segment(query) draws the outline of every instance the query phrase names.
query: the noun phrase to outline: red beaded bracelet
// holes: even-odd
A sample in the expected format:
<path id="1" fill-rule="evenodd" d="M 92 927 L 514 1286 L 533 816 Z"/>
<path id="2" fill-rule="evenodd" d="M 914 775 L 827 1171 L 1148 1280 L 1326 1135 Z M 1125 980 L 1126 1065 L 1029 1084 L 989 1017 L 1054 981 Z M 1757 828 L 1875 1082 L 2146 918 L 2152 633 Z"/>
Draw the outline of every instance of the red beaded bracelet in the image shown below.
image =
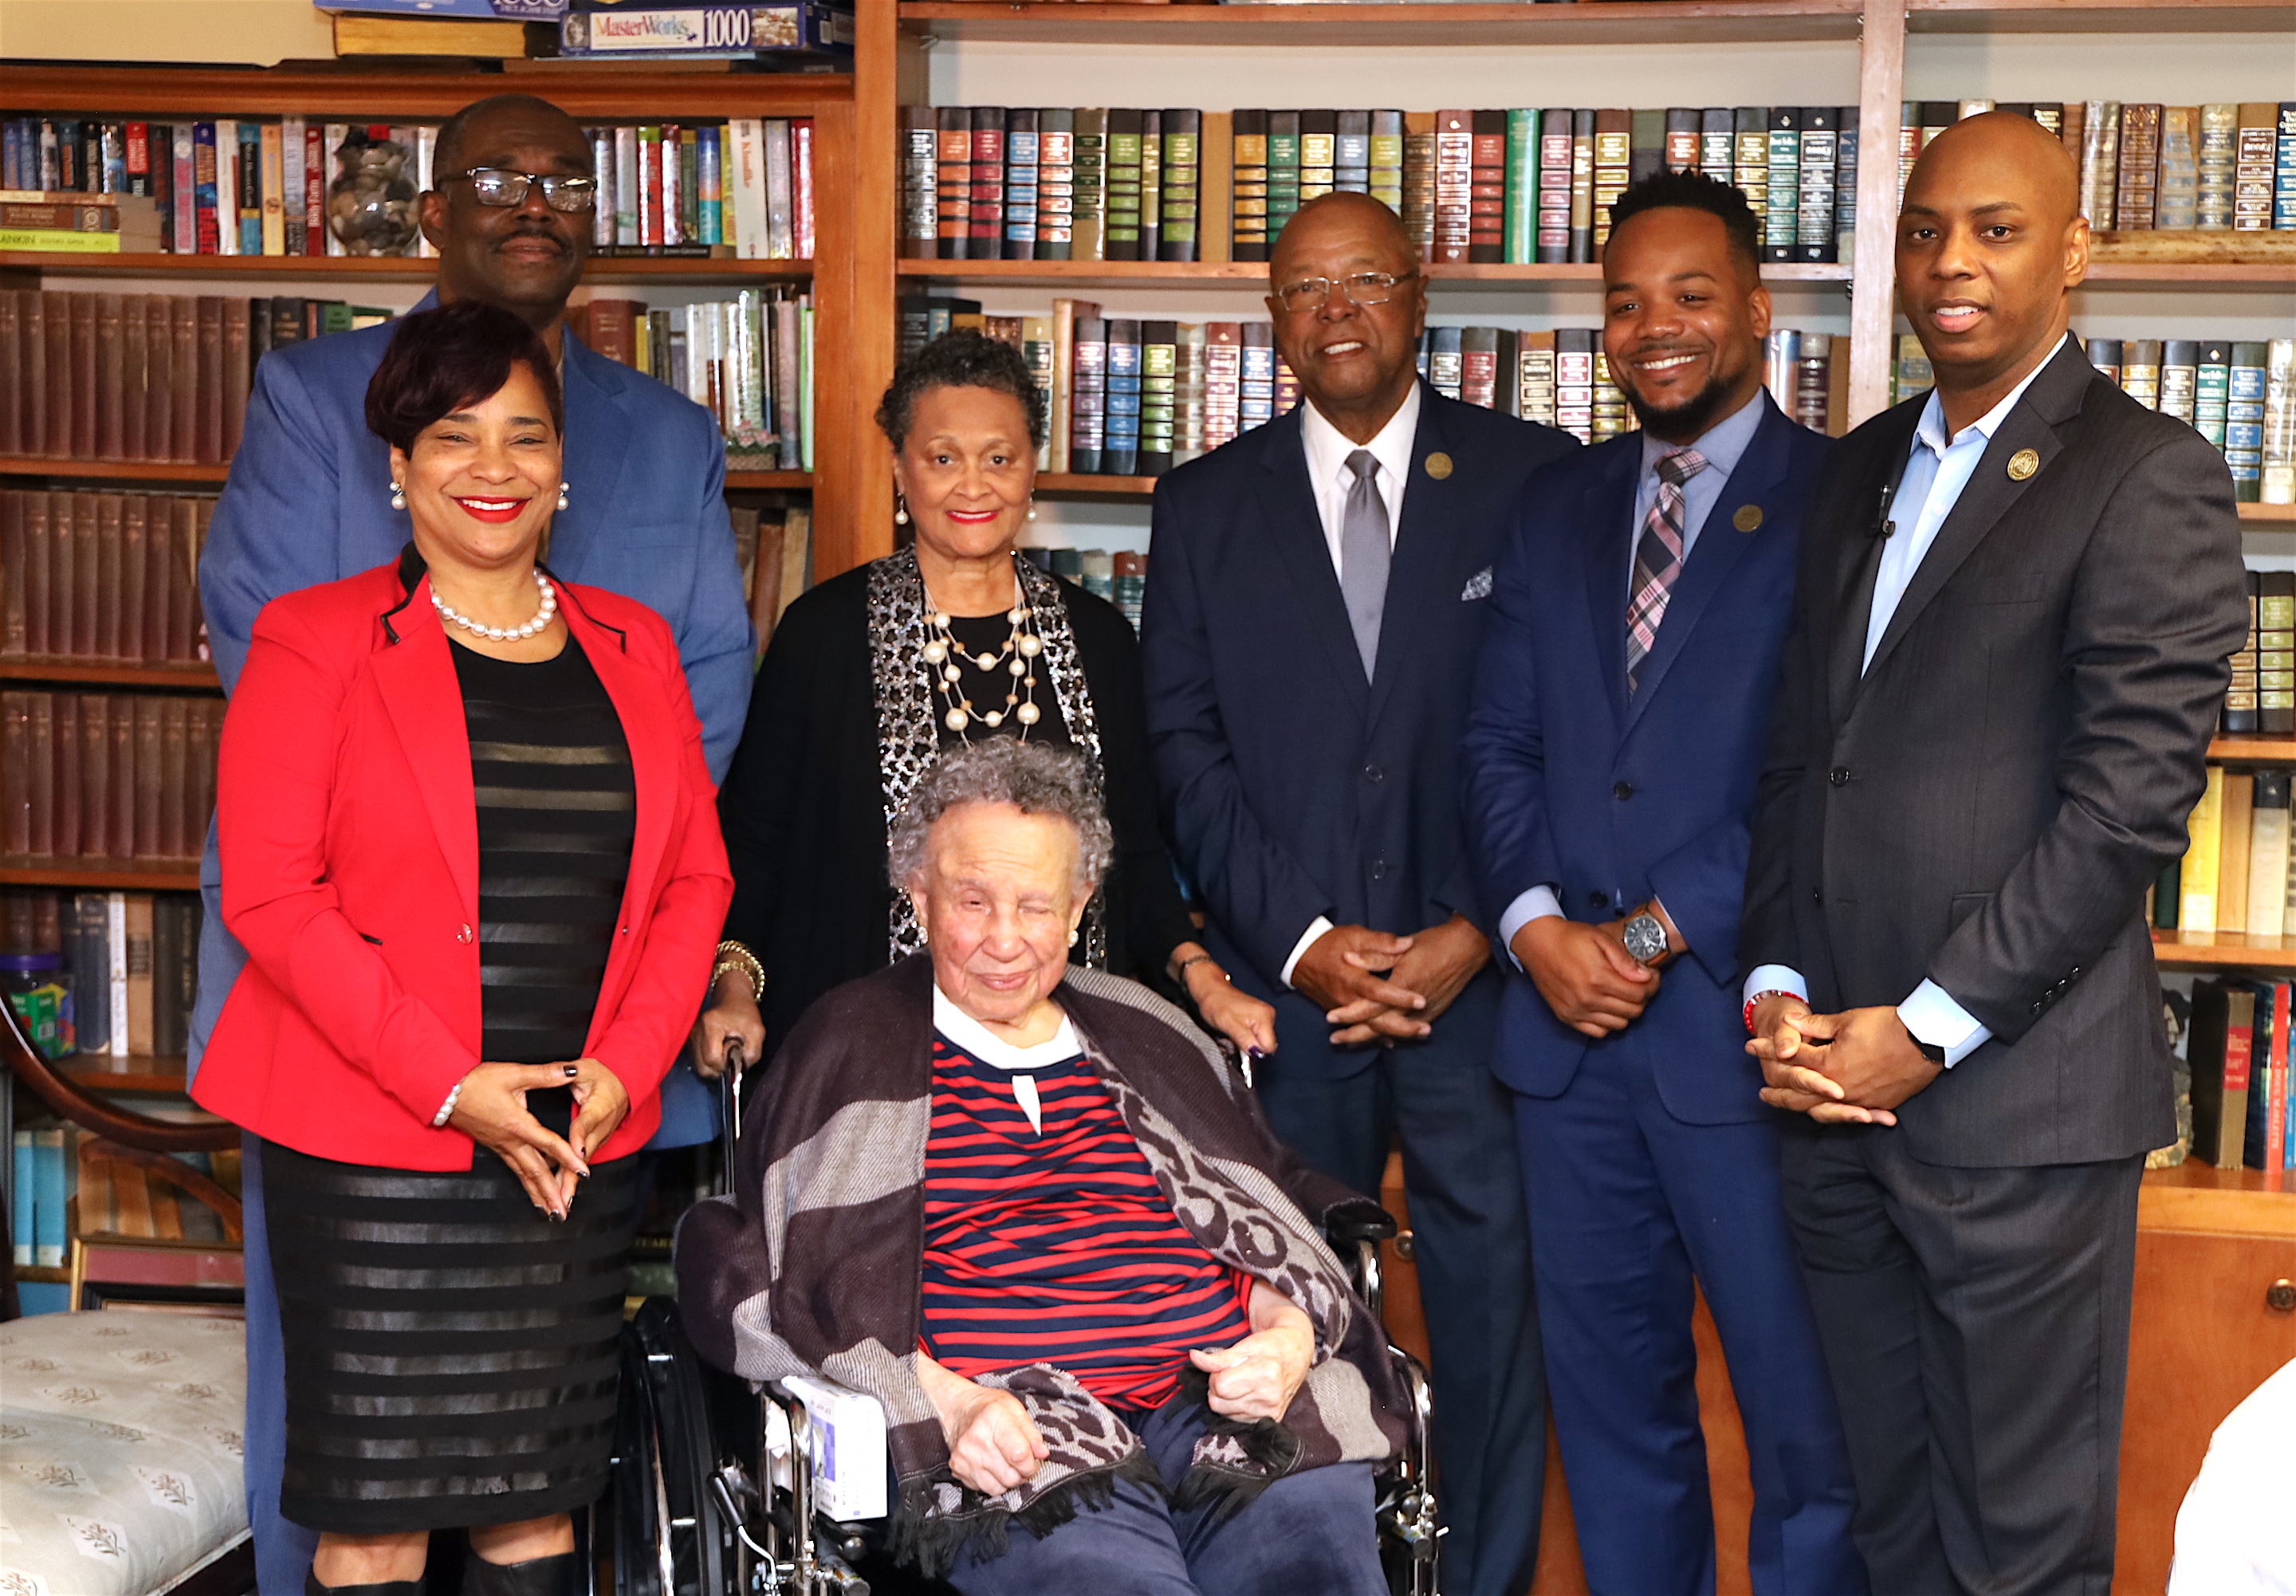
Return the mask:
<path id="1" fill-rule="evenodd" d="M 1743 1009 L 1742 1020 L 1749 1035 L 1755 1035 L 1754 1014 L 1756 1007 L 1764 997 L 1774 995 L 1799 998 L 1799 994 L 1782 989 L 1766 989 L 1752 995 L 1746 1003 Z"/>

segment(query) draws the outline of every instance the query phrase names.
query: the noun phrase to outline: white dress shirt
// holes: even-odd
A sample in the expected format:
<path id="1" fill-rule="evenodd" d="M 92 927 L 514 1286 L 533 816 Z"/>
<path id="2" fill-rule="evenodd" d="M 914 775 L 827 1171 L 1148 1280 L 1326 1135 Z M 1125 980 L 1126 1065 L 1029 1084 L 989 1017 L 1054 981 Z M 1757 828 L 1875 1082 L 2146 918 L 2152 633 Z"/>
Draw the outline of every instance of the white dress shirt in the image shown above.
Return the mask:
<path id="1" fill-rule="evenodd" d="M 1996 431 L 2036 379 L 2063 348 L 2062 341 L 1996 406 L 1948 439 L 1940 401 L 1933 389 L 1920 415 L 1914 443 L 1890 503 L 1890 531 L 1883 545 L 1876 577 L 1861 669 L 1869 665 L 1910 583 L 1964 489 Z M 1926 978 L 1897 1009 L 1902 1023 L 1915 1039 L 1943 1050 L 1946 1068 L 1953 1068 L 1989 1038 L 1992 1033 L 1940 987 Z M 1763 965 L 1750 973 L 1742 988 L 1747 1001 L 1762 992 L 1784 992 L 1808 1000 L 1808 988 L 1800 972 L 1784 965 Z"/>
<path id="2" fill-rule="evenodd" d="M 2167 1596 L 2283 1596 L 2296 1590 L 2296 1516 L 2288 1510 L 2296 1498 L 2296 1452 L 2288 1442 L 2296 1430 L 2296 1361 L 2290 1362 L 2262 1383 L 2218 1426 L 2198 1475 L 2185 1495 L 2176 1521 L 2175 1551 Z"/>
<path id="3" fill-rule="evenodd" d="M 1682 485 L 1685 500 L 1682 563 L 1686 567 L 1702 529 L 1764 418 L 1768 403 L 1766 390 L 1758 390 L 1754 397 L 1691 444 L 1706 461 L 1706 467 Z M 1644 431 L 1640 471 L 1628 536 L 1628 555 L 1624 564 L 1618 634 L 1622 648 L 1633 593 L 1633 553 L 1659 490 L 1658 461 L 1686 446 L 1666 443 Z M 1538 883 L 1521 893 L 1500 916 L 1497 937 L 1510 962 L 1521 968 L 1512 949 L 1512 941 L 1524 925 L 1534 920 L 1564 915 L 1554 883 Z"/>
<path id="4" fill-rule="evenodd" d="M 978 1061 L 1011 1074 L 1016 1101 L 1037 1134 L 1042 1134 L 1041 1105 L 1033 1072 L 1067 1063 L 1085 1052 L 1070 1020 L 1064 1014 L 1058 1029 L 1047 1041 L 1024 1048 L 998 1037 L 950 1000 L 936 985 L 933 993 L 934 1027 L 950 1043 Z"/>
<path id="5" fill-rule="evenodd" d="M 1346 462 L 1359 448 L 1368 448 L 1378 463 L 1373 480 L 1385 505 L 1391 550 L 1398 536 L 1403 498 L 1410 479 L 1411 459 L 1422 405 L 1420 383 L 1414 382 L 1399 409 L 1367 444 L 1357 444 L 1340 431 L 1304 396 L 1300 403 L 1303 448 L 1320 523 L 1336 576 L 1342 571 L 1341 543 L 1346 502 L 1357 479 Z M 1320 915 L 1305 929 L 1283 964 L 1280 978 L 1289 986 L 1294 967 L 1309 946 L 1334 927 L 1328 917 Z"/>

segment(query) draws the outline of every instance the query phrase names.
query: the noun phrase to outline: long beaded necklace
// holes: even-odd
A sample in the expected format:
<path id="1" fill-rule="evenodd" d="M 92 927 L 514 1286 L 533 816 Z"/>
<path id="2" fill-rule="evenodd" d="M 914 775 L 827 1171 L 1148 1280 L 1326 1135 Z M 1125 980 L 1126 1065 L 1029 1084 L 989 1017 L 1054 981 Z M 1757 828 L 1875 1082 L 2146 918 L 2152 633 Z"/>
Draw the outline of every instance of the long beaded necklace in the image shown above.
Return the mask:
<path id="1" fill-rule="evenodd" d="M 439 597 L 434 587 L 430 596 L 434 608 L 442 619 L 473 634 L 498 642 L 521 640 L 536 635 L 548 627 L 556 611 L 556 602 L 554 585 L 538 569 L 533 573 L 541 598 L 537 614 L 524 624 L 512 627 L 493 627 L 478 623 L 455 610 Z"/>
<path id="2" fill-rule="evenodd" d="M 1033 696 L 1037 682 L 1033 665 L 1044 645 L 1034 626 L 1033 609 L 1024 600 L 1004 612 L 1011 632 L 996 652 L 969 653 L 953 635 L 950 615 L 929 603 L 926 613 L 928 637 L 922 650 L 947 708 L 942 722 L 952 731 L 962 733 L 975 718 L 994 730 L 1009 716 L 1021 725 L 1021 736 L 1042 717 Z M 1010 683 L 1003 706 L 984 711 L 975 707 L 961 689 L 961 659 L 986 675 L 1004 663 Z"/>

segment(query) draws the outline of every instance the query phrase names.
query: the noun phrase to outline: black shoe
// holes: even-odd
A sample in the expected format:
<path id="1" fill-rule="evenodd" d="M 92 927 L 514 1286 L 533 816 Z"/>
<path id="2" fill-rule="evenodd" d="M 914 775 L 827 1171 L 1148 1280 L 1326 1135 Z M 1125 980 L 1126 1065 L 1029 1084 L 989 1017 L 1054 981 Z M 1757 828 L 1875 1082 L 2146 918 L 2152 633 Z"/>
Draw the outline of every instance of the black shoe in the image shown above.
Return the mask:
<path id="1" fill-rule="evenodd" d="M 463 1569 L 463 1596 L 581 1596 L 580 1559 L 573 1551 L 509 1564 L 495 1564 L 474 1553 L 466 1559 Z"/>
<path id="2" fill-rule="evenodd" d="M 313 1571 L 307 1574 L 305 1596 L 424 1596 L 425 1584 L 422 1579 L 341 1586 L 329 1586 L 323 1584 Z"/>

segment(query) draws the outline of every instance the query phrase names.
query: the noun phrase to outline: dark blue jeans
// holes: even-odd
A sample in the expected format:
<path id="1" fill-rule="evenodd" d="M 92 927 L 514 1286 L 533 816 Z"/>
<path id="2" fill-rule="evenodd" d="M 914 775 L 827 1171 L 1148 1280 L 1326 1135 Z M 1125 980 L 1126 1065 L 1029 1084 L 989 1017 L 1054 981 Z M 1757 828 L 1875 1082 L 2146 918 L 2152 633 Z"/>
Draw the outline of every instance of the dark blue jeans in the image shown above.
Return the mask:
<path id="1" fill-rule="evenodd" d="M 1215 1526 L 1213 1505 L 1177 1512 L 1156 1494 L 1129 1482 L 1119 1482 L 1111 1506 L 1084 1513 L 1040 1539 L 1015 1527 L 1004 1556 L 983 1560 L 962 1559 L 947 1578 L 964 1596 L 1387 1596 L 1377 1551 L 1371 1469 L 1366 1464 L 1339 1464 L 1276 1480 L 1235 1517 Z M 1136 1425 L 1136 1431 L 1168 1486 L 1177 1487 L 1190 1468 L 1192 1447 L 1203 1429 L 1201 1410 L 1175 1404 Z"/>

